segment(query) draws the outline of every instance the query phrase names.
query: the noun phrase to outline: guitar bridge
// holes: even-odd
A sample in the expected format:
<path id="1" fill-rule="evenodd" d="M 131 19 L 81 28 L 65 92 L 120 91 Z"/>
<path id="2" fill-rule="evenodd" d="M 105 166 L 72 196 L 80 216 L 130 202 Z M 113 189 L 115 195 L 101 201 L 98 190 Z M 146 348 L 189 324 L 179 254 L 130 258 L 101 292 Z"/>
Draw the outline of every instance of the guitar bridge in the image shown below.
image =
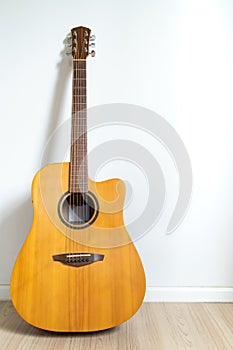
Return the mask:
<path id="1" fill-rule="evenodd" d="M 69 254 L 64 254 L 54 255 L 52 260 L 60 262 L 66 265 L 75 267 L 79 267 L 91 264 L 99 261 L 103 261 L 104 257 L 105 256 L 100 254 L 84 253 L 67 253 Z"/>

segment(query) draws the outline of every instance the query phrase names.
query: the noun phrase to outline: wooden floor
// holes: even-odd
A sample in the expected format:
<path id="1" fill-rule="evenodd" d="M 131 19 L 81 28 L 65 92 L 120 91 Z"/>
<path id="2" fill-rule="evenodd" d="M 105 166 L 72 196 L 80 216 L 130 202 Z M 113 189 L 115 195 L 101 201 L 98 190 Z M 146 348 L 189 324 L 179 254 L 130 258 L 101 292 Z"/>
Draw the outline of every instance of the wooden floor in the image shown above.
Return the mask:
<path id="1" fill-rule="evenodd" d="M 126 323 L 120 326 L 110 330 L 86 334 L 67 334 L 51 333 L 36 329 L 25 323 L 18 315 L 10 302 L 0 302 L 0 349 L 15 350 L 43 349 L 70 350 L 147 350 L 180 350 L 184 349 L 207 350 L 227 350 L 233 349 L 233 304 L 227 303 L 220 304 L 216 303 L 145 303 L 134 317 Z"/>

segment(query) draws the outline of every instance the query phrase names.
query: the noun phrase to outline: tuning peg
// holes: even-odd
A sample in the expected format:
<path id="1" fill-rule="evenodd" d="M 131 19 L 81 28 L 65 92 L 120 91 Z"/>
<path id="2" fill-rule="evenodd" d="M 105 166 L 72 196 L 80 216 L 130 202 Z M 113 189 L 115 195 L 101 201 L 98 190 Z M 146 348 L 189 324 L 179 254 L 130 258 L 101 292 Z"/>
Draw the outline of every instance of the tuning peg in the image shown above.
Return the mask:
<path id="1" fill-rule="evenodd" d="M 72 55 L 72 52 L 71 51 L 67 51 L 66 54 L 68 56 Z"/>
<path id="2" fill-rule="evenodd" d="M 95 48 L 95 43 L 91 43 L 90 46 L 90 47 Z"/>
<path id="3" fill-rule="evenodd" d="M 96 36 L 95 35 L 91 35 L 90 37 L 90 41 L 94 41 L 96 38 Z"/>
<path id="4" fill-rule="evenodd" d="M 90 55 L 92 56 L 90 57 L 95 57 L 96 53 L 93 49 L 89 54 Z"/>
<path id="5" fill-rule="evenodd" d="M 72 44 L 70 43 L 66 43 L 66 47 L 69 48 L 73 47 L 72 46 Z"/>
<path id="6" fill-rule="evenodd" d="M 66 40 L 71 40 L 72 38 L 71 33 L 68 33 L 66 37 L 68 39 Z"/>

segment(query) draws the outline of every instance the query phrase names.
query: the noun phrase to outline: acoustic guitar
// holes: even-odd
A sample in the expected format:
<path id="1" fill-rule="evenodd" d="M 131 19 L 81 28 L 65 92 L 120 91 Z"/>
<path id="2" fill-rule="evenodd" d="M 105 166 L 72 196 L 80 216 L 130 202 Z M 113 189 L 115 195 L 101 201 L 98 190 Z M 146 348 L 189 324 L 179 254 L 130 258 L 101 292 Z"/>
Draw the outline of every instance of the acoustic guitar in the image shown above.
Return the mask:
<path id="1" fill-rule="evenodd" d="M 101 182 L 94 182 L 88 178 L 87 145 L 87 121 L 86 62 L 93 39 L 90 28 L 78 27 L 71 30 L 70 43 L 73 67 L 72 108 L 70 162 L 50 164 L 38 171 L 33 180 L 32 187 L 32 199 L 34 210 L 34 217 L 31 230 L 17 258 L 13 271 L 11 281 L 11 295 L 14 306 L 21 317 L 31 325 L 46 330 L 64 332 L 85 332 L 102 330 L 116 326 L 124 322 L 134 315 L 139 308 L 143 300 L 145 292 L 145 276 L 141 260 L 131 239 L 124 225 L 123 210 L 125 191 L 125 186 L 122 180 L 116 178 Z M 94 50 L 90 53 L 94 57 Z"/>

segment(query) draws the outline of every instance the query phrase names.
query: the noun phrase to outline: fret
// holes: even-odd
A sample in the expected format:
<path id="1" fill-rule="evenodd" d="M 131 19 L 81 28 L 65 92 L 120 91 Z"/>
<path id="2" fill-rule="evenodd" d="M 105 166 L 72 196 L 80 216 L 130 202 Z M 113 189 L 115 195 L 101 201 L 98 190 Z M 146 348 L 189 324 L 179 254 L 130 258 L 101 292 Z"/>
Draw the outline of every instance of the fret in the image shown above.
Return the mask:
<path id="1" fill-rule="evenodd" d="M 73 80 L 81 79 L 85 79 L 86 81 L 86 71 L 84 70 L 80 71 L 74 71 L 73 76 Z"/>
<path id="2" fill-rule="evenodd" d="M 70 179 L 71 181 L 71 185 L 74 186 L 84 186 L 88 184 L 88 182 L 84 182 L 80 181 L 77 180 L 77 175 L 73 180 L 72 176 Z"/>
<path id="3" fill-rule="evenodd" d="M 86 182 L 83 182 L 79 180 L 77 183 L 80 185 L 86 184 Z M 73 178 L 77 179 L 77 174 L 73 175 L 70 175 L 70 177 L 75 177 Z"/>
<path id="4" fill-rule="evenodd" d="M 84 80 L 78 80 L 73 81 L 73 92 L 74 90 L 74 89 L 81 88 L 85 88 L 86 90 L 86 80 L 82 79 Z M 76 82 L 78 81 L 78 83 Z"/>
<path id="5" fill-rule="evenodd" d="M 85 159 L 81 158 L 80 160 L 79 158 L 79 163 L 85 162 L 85 165 L 81 166 L 83 165 L 75 164 L 74 163 L 73 168 L 70 168 L 72 174 L 73 174 L 72 171 L 72 169 L 76 171 L 75 173 L 76 175 L 81 173 L 79 172 L 82 172 L 83 174 L 85 166 L 87 169 L 87 161 L 86 163 Z"/>
<path id="6" fill-rule="evenodd" d="M 73 87 L 78 88 L 82 88 L 82 87 L 86 88 L 86 81 L 87 83 L 86 79 L 77 79 L 73 80 Z M 78 80 L 78 85 L 77 83 Z"/>
<path id="7" fill-rule="evenodd" d="M 87 130 L 84 130 L 84 128 L 88 127 L 85 125 L 87 124 L 72 123 L 72 135 L 80 135 L 79 137 L 79 138 L 77 138 L 74 140 L 76 143 L 80 137 L 84 138 L 87 136 L 85 135 Z M 82 129 L 81 130 L 81 134 L 80 134 L 79 127 L 79 125 Z M 77 130 L 74 130 L 75 129 Z"/>
<path id="8" fill-rule="evenodd" d="M 82 128 L 82 133 L 83 135 L 85 130 L 83 129 L 87 127 L 86 122 L 85 124 L 83 123 L 72 123 L 73 128 L 74 127 L 78 127 Z M 78 131 L 73 131 L 72 135 L 73 134 L 74 135 L 78 135 L 81 133 Z"/>
<path id="9" fill-rule="evenodd" d="M 75 128 L 80 128 L 78 127 L 82 128 L 81 130 L 83 136 L 86 136 L 84 135 L 83 134 L 88 130 L 84 130 L 84 128 L 87 128 L 86 122 L 85 124 L 77 123 L 72 123 L 72 126 Z M 72 135 L 79 135 L 80 133 L 80 132 L 75 130 L 75 131 L 72 132 Z M 75 140 L 78 141 L 78 139 Z"/>
<path id="10" fill-rule="evenodd" d="M 86 108 L 84 107 L 81 108 L 81 106 L 79 110 L 76 106 L 76 108 L 72 108 L 72 116 L 76 116 L 77 117 L 76 115 L 82 112 L 86 112 Z"/>
<path id="11" fill-rule="evenodd" d="M 81 179 L 77 176 L 74 177 L 70 175 L 70 180 L 72 181 L 71 185 L 72 183 L 72 186 L 80 186 L 85 185 L 89 182 L 84 181 L 86 182 L 79 180 Z M 87 173 L 86 174 L 87 176 Z M 83 177 L 83 174 L 82 175 Z"/>
<path id="12" fill-rule="evenodd" d="M 71 180 L 73 181 L 72 184 L 74 186 L 86 186 L 87 184 L 87 182 L 80 182 L 80 181 L 79 179 L 76 183 L 74 179 Z"/>
<path id="13" fill-rule="evenodd" d="M 87 182 L 83 183 L 79 182 L 75 182 L 73 179 L 72 186 L 73 187 L 78 187 L 83 186 L 87 186 L 88 183 Z"/>
<path id="14" fill-rule="evenodd" d="M 73 168 L 71 168 L 71 172 L 72 170 L 72 169 L 76 171 L 78 173 L 80 172 L 80 168 L 82 168 L 82 172 L 83 170 L 87 165 L 86 158 L 81 157 L 79 160 L 81 163 L 86 163 L 82 165 L 80 165 L 78 163 L 73 165 Z M 79 166 L 79 169 L 77 169 L 77 168 L 78 164 Z"/>
<path id="15" fill-rule="evenodd" d="M 87 181 L 82 178 L 81 177 L 82 173 L 80 171 L 79 173 L 75 173 L 74 175 L 74 173 L 70 174 L 71 177 L 80 178 L 80 182 L 85 182 Z M 86 172 L 87 174 L 87 171 Z"/>
<path id="16" fill-rule="evenodd" d="M 79 182 L 75 182 L 73 179 L 73 186 L 83 186 L 87 185 L 87 182 L 80 182 L 80 180 L 77 181 Z"/>
<path id="17" fill-rule="evenodd" d="M 73 170 L 71 169 L 76 170 L 77 170 L 78 173 L 80 171 L 76 168 L 78 167 L 79 168 L 84 168 L 87 164 L 86 156 L 84 156 L 84 151 L 88 151 L 86 150 L 80 150 L 79 154 L 80 153 L 83 153 L 82 157 L 81 154 L 78 158 L 77 156 L 76 162 L 73 162 L 72 168 L 69 169 Z"/>
<path id="18" fill-rule="evenodd" d="M 89 182 L 81 182 L 76 180 L 78 179 L 75 180 L 71 178 L 70 180 L 73 182 L 71 183 L 72 187 L 86 186 L 88 183 Z"/>
<path id="19" fill-rule="evenodd" d="M 84 185 L 77 186 L 79 185 L 73 186 L 70 188 L 70 192 L 88 192 L 88 184 Z"/>
<path id="20" fill-rule="evenodd" d="M 76 178 L 80 177 L 80 181 L 83 182 L 84 182 L 87 180 L 82 178 L 81 177 L 83 173 L 83 172 L 87 173 L 87 167 L 86 167 L 82 169 L 79 169 L 79 172 L 77 172 L 73 173 L 72 170 L 70 176 L 76 177 Z"/>
<path id="21" fill-rule="evenodd" d="M 72 146 L 77 144 L 79 142 L 77 141 L 82 142 L 83 142 L 83 140 L 87 139 L 85 134 L 87 133 L 85 132 L 83 132 L 83 129 L 81 134 L 77 139 L 77 137 L 72 141 L 74 141 L 72 145 Z M 74 135 L 79 135 L 80 133 L 79 131 L 75 131 L 71 134 Z"/>
<path id="22" fill-rule="evenodd" d="M 72 136 L 73 134 L 72 141 L 72 145 L 76 145 L 78 143 L 79 146 L 83 146 L 80 144 L 83 143 L 83 140 L 87 139 L 86 135 L 85 135 L 87 130 L 83 128 L 86 128 L 86 126 L 81 126 L 81 131 L 72 131 Z M 73 128 L 78 127 L 80 126 L 78 125 L 72 125 Z"/>
<path id="23" fill-rule="evenodd" d="M 78 118 L 74 116 L 72 123 L 75 123 L 73 124 L 77 123 L 78 125 L 79 121 L 81 123 L 87 123 L 86 119 L 84 118 Z"/>
<path id="24" fill-rule="evenodd" d="M 73 68 L 76 69 L 82 69 L 80 68 L 85 69 L 86 69 L 86 61 L 73 61 Z"/>
<path id="25" fill-rule="evenodd" d="M 73 108 L 72 111 L 72 118 L 74 118 L 78 119 L 79 118 L 78 115 L 82 112 L 86 112 L 86 108 L 79 109 L 79 110 L 76 108 L 77 109 Z"/>
<path id="26" fill-rule="evenodd" d="M 72 120 L 72 121 L 85 120 L 86 118 L 78 116 L 77 114 L 81 113 L 80 112 L 80 111 L 76 113 L 73 113 Z"/>
<path id="27" fill-rule="evenodd" d="M 87 150 L 87 147 L 83 146 L 85 147 L 79 147 L 79 151 L 83 151 Z M 72 149 L 75 149 L 74 145 L 73 147 L 72 145 Z M 79 146 L 80 146 L 80 145 L 79 144 Z"/>

